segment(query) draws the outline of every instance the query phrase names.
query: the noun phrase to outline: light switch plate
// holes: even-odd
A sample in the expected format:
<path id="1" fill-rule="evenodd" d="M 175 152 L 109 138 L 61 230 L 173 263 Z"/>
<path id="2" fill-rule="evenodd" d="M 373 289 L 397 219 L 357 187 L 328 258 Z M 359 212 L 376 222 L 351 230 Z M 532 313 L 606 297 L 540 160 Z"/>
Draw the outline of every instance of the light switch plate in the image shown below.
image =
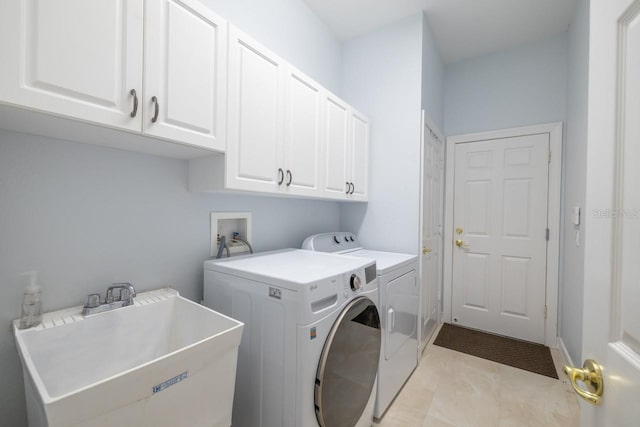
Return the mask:
<path id="1" fill-rule="evenodd" d="M 577 226 L 580 225 L 580 208 L 579 206 L 575 206 L 573 209 L 572 214 L 572 223 Z"/>

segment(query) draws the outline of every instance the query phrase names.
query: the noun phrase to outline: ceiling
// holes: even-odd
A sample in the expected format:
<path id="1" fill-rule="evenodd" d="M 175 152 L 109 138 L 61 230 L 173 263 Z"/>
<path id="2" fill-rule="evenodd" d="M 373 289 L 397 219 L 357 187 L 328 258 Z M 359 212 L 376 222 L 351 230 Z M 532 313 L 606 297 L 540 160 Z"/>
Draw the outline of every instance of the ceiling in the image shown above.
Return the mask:
<path id="1" fill-rule="evenodd" d="M 469 58 L 494 52 L 536 40 L 566 31 L 574 12 L 576 0 L 304 0 L 342 41 L 349 40 L 390 24 L 417 13 L 422 10 L 426 12 L 430 26 L 441 52 L 444 62 L 448 64 Z"/>

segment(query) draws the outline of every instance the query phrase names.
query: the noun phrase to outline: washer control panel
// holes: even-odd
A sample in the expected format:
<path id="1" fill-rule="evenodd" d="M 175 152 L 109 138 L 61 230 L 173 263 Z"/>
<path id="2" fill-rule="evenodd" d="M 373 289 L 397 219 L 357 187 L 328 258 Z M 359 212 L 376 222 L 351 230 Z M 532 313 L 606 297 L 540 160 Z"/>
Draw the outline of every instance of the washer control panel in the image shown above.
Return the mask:
<path id="1" fill-rule="evenodd" d="M 365 290 L 365 286 L 363 286 L 363 282 L 364 270 L 359 270 L 348 273 L 343 276 L 343 283 L 344 297 L 348 298 L 352 297 L 358 293 Z"/>
<path id="2" fill-rule="evenodd" d="M 351 275 L 350 280 L 350 286 L 352 290 L 354 292 L 360 289 L 361 285 L 361 280 L 359 276 L 354 273 L 354 274 Z"/>
<path id="3" fill-rule="evenodd" d="M 377 287 L 376 262 L 371 262 L 370 264 L 361 269 L 359 269 L 343 275 L 343 297 L 346 299 L 365 291 L 371 290 L 372 288 Z"/>
<path id="4" fill-rule="evenodd" d="M 377 288 L 376 264 L 372 260 L 371 262 L 363 267 L 330 277 L 320 281 L 314 282 L 304 286 L 302 291 L 305 295 L 301 298 L 308 301 L 308 310 L 299 313 L 299 320 L 305 324 L 313 318 L 328 309 L 355 297 L 361 293 L 370 291 Z M 270 286 L 268 295 L 272 298 L 281 299 L 284 297 L 280 290 Z M 372 276 L 369 272 L 374 271 Z"/>
<path id="5" fill-rule="evenodd" d="M 371 283 L 373 281 L 377 278 L 377 270 L 376 263 L 375 263 L 368 265 L 365 269 L 365 279 L 367 284 Z"/>

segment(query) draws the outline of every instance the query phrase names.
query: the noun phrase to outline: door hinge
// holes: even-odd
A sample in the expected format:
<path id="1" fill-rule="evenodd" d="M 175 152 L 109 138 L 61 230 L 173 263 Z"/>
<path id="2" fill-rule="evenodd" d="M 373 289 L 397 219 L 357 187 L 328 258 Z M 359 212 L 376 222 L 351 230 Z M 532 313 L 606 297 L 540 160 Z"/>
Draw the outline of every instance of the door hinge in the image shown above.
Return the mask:
<path id="1" fill-rule="evenodd" d="M 547 319 L 547 307 L 545 304 L 544 309 L 544 319 Z"/>
<path id="2" fill-rule="evenodd" d="M 551 159 L 551 151 L 549 151 L 548 154 L 548 163 L 550 163 Z"/>
<path id="3" fill-rule="evenodd" d="M 550 230 L 548 227 L 546 230 L 546 241 L 549 241 L 550 237 Z"/>

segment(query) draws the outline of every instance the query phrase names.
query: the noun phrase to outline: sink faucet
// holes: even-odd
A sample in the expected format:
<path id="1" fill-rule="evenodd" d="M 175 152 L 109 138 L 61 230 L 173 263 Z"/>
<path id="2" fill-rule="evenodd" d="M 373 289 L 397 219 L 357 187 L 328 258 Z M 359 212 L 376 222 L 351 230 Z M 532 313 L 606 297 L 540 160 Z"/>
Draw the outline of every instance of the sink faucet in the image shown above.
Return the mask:
<path id="1" fill-rule="evenodd" d="M 119 290 L 119 297 L 114 301 L 123 301 L 127 299 L 128 303 L 124 305 L 133 305 L 133 298 L 137 295 L 134 286 L 130 283 L 115 283 L 107 288 L 105 299 L 105 302 L 110 303 L 114 302 L 113 293 L 114 290 Z"/>
<path id="2" fill-rule="evenodd" d="M 101 295 L 98 293 L 88 295 L 85 305 L 82 311 L 83 316 L 89 315 L 111 310 L 131 305 L 133 305 L 136 294 L 136 291 L 134 287 L 131 283 L 115 283 L 107 288 L 104 302 L 101 302 Z M 117 295 L 114 298 L 114 291 L 118 291 Z"/>

